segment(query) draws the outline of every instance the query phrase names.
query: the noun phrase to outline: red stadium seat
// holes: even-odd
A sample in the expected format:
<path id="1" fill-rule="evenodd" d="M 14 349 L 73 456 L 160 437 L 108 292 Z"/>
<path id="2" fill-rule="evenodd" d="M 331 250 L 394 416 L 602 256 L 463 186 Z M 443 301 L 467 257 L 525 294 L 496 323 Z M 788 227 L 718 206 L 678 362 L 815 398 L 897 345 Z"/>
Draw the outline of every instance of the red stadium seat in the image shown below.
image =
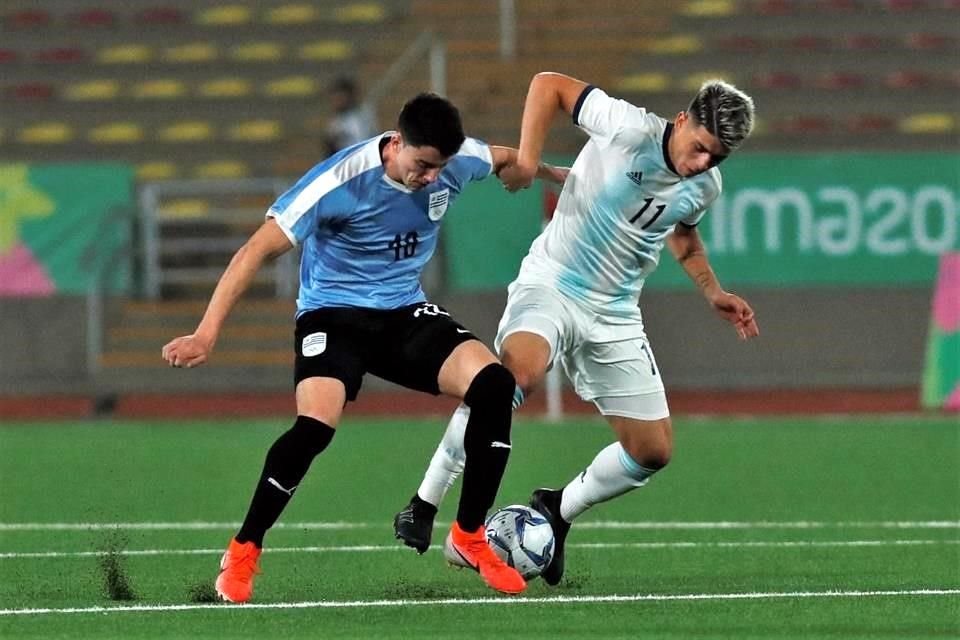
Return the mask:
<path id="1" fill-rule="evenodd" d="M 766 46 L 763 40 L 753 36 L 741 35 L 736 35 L 718 39 L 714 44 L 719 50 L 734 52 L 757 52 L 763 50 Z"/>
<path id="2" fill-rule="evenodd" d="M 180 9 L 173 7 L 155 7 L 142 10 L 136 14 L 135 21 L 140 24 L 147 25 L 176 25 L 186 23 L 186 18 Z"/>
<path id="3" fill-rule="evenodd" d="M 803 82 L 799 75 L 791 72 L 769 72 L 754 75 L 752 79 L 752 84 L 760 88 L 769 89 L 796 89 L 802 86 Z"/>
<path id="4" fill-rule="evenodd" d="M 834 128 L 834 124 L 828 116 L 814 115 L 801 115 L 786 118 L 776 122 L 774 128 L 777 132 L 789 134 L 823 134 L 830 133 Z"/>
<path id="5" fill-rule="evenodd" d="M 884 79 L 885 86 L 895 89 L 916 89 L 930 87 L 933 83 L 933 79 L 929 74 L 924 72 L 911 70 L 896 70 L 886 75 Z"/>
<path id="6" fill-rule="evenodd" d="M 789 47 L 798 51 L 826 51 L 832 48 L 832 43 L 829 38 L 808 34 L 791 38 L 788 42 Z"/>
<path id="7" fill-rule="evenodd" d="M 27 100 L 40 101 L 52 99 L 55 92 L 53 86 L 47 83 L 41 82 L 29 82 L 15 85 L 9 89 L 10 95 L 16 99 L 21 100 Z"/>
<path id="8" fill-rule="evenodd" d="M 83 62 L 86 58 L 86 54 L 82 49 L 75 47 L 58 47 L 39 51 L 34 54 L 34 60 L 43 63 L 76 63 Z"/>
<path id="9" fill-rule="evenodd" d="M 817 77 L 814 84 L 819 88 L 825 89 L 840 90 L 850 89 L 862 87 L 866 82 L 864 76 L 860 74 L 848 72 L 828 72 Z"/>
<path id="10" fill-rule="evenodd" d="M 16 12 L 9 14 L 5 19 L 5 27 L 12 29 L 30 29 L 48 26 L 52 21 L 52 15 L 46 11 L 37 9 L 29 9 Z"/>
<path id="11" fill-rule="evenodd" d="M 888 48 L 891 43 L 888 38 L 875 34 L 851 34 L 842 39 L 843 47 L 850 50 L 865 51 L 878 51 Z"/>
<path id="12" fill-rule="evenodd" d="M 18 60 L 18 56 L 17 52 L 11 49 L 0 49 L 0 64 L 5 63 L 13 63 Z"/>
<path id="13" fill-rule="evenodd" d="M 898 12 L 906 12 L 927 9 L 930 4 L 927 0 L 885 0 L 885 4 L 888 10 Z"/>
<path id="14" fill-rule="evenodd" d="M 840 12 L 852 12 L 861 8 L 857 0 L 820 0 L 817 5 L 817 8 L 823 11 Z"/>
<path id="15" fill-rule="evenodd" d="M 848 119 L 845 124 L 848 131 L 856 133 L 876 133 L 891 132 L 895 130 L 897 125 L 896 119 L 886 115 L 868 114 L 856 114 Z"/>
<path id="16" fill-rule="evenodd" d="M 757 0 L 755 7 L 755 11 L 760 14 L 765 15 L 787 15 L 793 12 L 796 8 L 796 3 L 786 0 Z"/>
<path id="17" fill-rule="evenodd" d="M 92 9 L 73 14 L 69 18 L 70 24 L 75 26 L 95 28 L 112 27 L 116 22 L 116 15 L 111 11 L 104 9 Z"/>
<path id="18" fill-rule="evenodd" d="M 938 33 L 920 32 L 917 32 L 906 35 L 905 43 L 909 48 L 917 50 L 946 50 L 954 47 L 954 39 L 947 35 Z"/>

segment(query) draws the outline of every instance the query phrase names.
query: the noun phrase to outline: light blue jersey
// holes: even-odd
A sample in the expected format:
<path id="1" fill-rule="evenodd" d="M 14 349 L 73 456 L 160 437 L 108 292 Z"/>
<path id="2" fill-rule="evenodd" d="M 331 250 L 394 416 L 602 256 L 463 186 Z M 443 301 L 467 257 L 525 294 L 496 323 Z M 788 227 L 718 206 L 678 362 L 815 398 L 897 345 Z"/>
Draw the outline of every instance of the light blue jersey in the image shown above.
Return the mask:
<path id="1" fill-rule="evenodd" d="M 459 151 L 440 172 L 437 181 L 415 192 L 386 176 L 381 158 L 381 140 L 393 133 L 388 132 L 342 150 L 314 167 L 272 205 L 266 215 L 274 219 L 295 246 L 302 245 L 297 316 L 312 309 L 332 307 L 354 307 L 376 309 L 393 309 L 426 301 L 419 277 L 436 248 L 440 223 L 448 207 L 470 181 L 485 179 L 492 171 L 492 157 L 488 145 L 468 137 Z"/>

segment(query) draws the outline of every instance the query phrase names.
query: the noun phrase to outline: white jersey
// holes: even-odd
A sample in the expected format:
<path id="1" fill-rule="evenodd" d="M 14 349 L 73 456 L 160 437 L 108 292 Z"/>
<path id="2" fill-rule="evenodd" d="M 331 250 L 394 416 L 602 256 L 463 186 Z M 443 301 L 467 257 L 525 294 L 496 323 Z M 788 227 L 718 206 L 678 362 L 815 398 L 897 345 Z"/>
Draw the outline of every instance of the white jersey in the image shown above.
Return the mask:
<path id="1" fill-rule="evenodd" d="M 533 242 L 520 270 L 516 283 L 546 285 L 608 317 L 638 318 L 638 300 L 645 278 L 656 269 L 667 234 L 679 223 L 694 227 L 721 190 L 721 177 L 717 167 L 691 178 L 681 178 L 675 171 L 665 149 L 673 124 L 625 101 L 612 98 L 593 86 L 585 88 L 573 112 L 574 123 L 591 135 L 567 176 L 553 219 Z"/>

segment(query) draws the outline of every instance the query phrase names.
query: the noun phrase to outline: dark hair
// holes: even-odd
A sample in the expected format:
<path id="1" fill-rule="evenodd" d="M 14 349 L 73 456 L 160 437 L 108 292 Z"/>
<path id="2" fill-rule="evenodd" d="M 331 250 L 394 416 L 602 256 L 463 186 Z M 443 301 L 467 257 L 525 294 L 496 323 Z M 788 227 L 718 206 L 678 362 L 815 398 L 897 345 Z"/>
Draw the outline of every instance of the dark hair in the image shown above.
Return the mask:
<path id="1" fill-rule="evenodd" d="M 444 157 L 454 156 L 459 150 L 465 139 L 458 109 L 449 101 L 433 93 L 421 93 L 407 102 L 401 110 L 398 120 L 398 129 L 402 135 L 405 143 L 416 147 L 429 146 L 436 148 Z"/>
<path id="2" fill-rule="evenodd" d="M 688 112 L 696 122 L 704 126 L 708 132 L 715 136 L 728 152 L 737 148 L 751 133 L 754 123 L 754 103 L 749 96 L 732 85 L 717 79 L 705 81 L 688 108 Z"/>

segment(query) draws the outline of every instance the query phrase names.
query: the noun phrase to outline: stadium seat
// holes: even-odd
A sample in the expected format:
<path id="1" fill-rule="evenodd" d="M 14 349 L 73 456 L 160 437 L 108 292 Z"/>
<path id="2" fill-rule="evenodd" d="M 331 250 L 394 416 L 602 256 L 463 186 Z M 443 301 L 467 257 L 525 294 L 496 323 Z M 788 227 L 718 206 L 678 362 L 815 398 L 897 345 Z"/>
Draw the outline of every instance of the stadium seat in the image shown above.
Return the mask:
<path id="1" fill-rule="evenodd" d="M 116 122 L 102 125 L 95 127 L 88 132 L 87 139 L 91 142 L 97 144 L 129 144 L 141 142 L 144 137 L 143 131 L 141 126 L 135 123 L 129 122 Z"/>
<path id="2" fill-rule="evenodd" d="M 264 94 L 271 97 L 304 97 L 314 95 L 319 91 L 319 86 L 317 81 L 311 76 L 290 76 L 269 81 L 265 86 L 263 90 Z"/>
<path id="3" fill-rule="evenodd" d="M 97 56 L 98 62 L 105 64 L 142 64 L 151 61 L 154 56 L 154 52 L 152 48 L 147 45 L 135 44 L 124 44 L 122 45 L 108 46 L 98 51 Z"/>
<path id="4" fill-rule="evenodd" d="M 241 78 L 231 77 L 233 78 L 221 78 L 203 82 L 198 88 L 198 95 L 205 98 L 236 98 L 246 96 L 251 93 L 253 88 L 252 83 L 248 80 Z"/>
<path id="5" fill-rule="evenodd" d="M 15 30 L 40 28 L 49 26 L 53 21 L 51 14 L 45 10 L 37 9 L 28 9 L 14 12 L 6 16 L 4 20 L 4 26 L 9 29 Z"/>
<path id="6" fill-rule="evenodd" d="M 869 133 L 873 134 L 891 132 L 896 129 L 896 122 L 895 118 L 885 115 L 871 114 L 856 114 L 846 120 L 845 126 L 848 131 L 856 133 Z"/>
<path id="7" fill-rule="evenodd" d="M 811 34 L 807 34 L 788 39 L 787 43 L 790 48 L 797 51 L 810 52 L 827 51 L 832 48 L 832 42 L 829 38 Z"/>
<path id="8" fill-rule="evenodd" d="M 0 64 L 13 63 L 17 61 L 19 57 L 16 51 L 12 49 L 4 48 L 0 48 Z"/>
<path id="9" fill-rule="evenodd" d="M 167 48 L 163 51 L 162 58 L 165 62 L 180 63 L 188 63 L 209 62 L 214 60 L 218 57 L 219 53 L 215 44 L 207 42 L 196 42 L 184 44 L 176 45 Z"/>
<path id="10" fill-rule="evenodd" d="M 240 142 L 268 142 L 278 140 L 282 131 L 282 127 L 280 122 L 276 120 L 253 120 L 239 123 L 230 127 L 228 134 L 228 139 Z"/>
<path id="11" fill-rule="evenodd" d="M 161 141 L 177 143 L 187 143 L 207 141 L 213 138 L 213 127 L 209 122 L 201 121 L 184 121 L 171 124 L 161 128 L 158 137 Z"/>
<path id="12" fill-rule="evenodd" d="M 183 12 L 179 9 L 175 7 L 155 7 L 151 8 L 147 8 L 137 13 L 134 18 L 134 23 L 150 26 L 179 25 L 185 22 L 185 18 Z"/>
<path id="13" fill-rule="evenodd" d="M 9 95 L 15 99 L 26 101 L 45 101 L 53 98 L 55 94 L 54 86 L 49 83 L 37 81 L 15 84 L 8 89 Z"/>
<path id="14" fill-rule="evenodd" d="M 754 36 L 742 35 L 734 35 L 718 38 L 713 44 L 714 47 L 722 51 L 751 53 L 760 51 L 766 48 L 766 43 L 762 40 Z"/>
<path id="15" fill-rule="evenodd" d="M 247 164 L 241 161 L 233 160 L 210 161 L 199 165 L 194 168 L 192 173 L 193 177 L 208 179 L 229 179 L 246 177 L 250 175 L 250 170 Z"/>
<path id="16" fill-rule="evenodd" d="M 211 207 L 210 202 L 203 198 L 178 198 L 163 202 L 158 209 L 157 214 L 158 217 L 165 220 L 178 219 L 193 219 L 205 217 L 209 214 Z"/>
<path id="17" fill-rule="evenodd" d="M 932 77 L 926 72 L 910 70 L 897 70 L 889 73 L 884 77 L 884 85 L 889 88 L 896 89 L 913 89 L 928 88 L 934 84 Z"/>
<path id="18" fill-rule="evenodd" d="M 757 87 L 767 89 L 796 89 L 802 86 L 803 82 L 800 76 L 796 73 L 783 71 L 772 71 L 774 72 L 760 73 L 753 76 L 751 84 Z"/>
<path id="19" fill-rule="evenodd" d="M 381 4 L 374 2 L 358 2 L 335 8 L 333 14 L 335 21 L 343 23 L 377 23 L 385 20 L 387 13 L 385 9 Z"/>
<path id="20" fill-rule="evenodd" d="M 308 4 L 291 4 L 272 8 L 267 10 L 264 15 L 265 21 L 272 24 L 290 25 L 297 24 L 305 24 L 317 21 L 320 16 L 319 12 L 315 7 Z"/>
<path id="21" fill-rule="evenodd" d="M 85 61 L 87 56 L 83 49 L 78 47 L 64 46 L 36 51 L 33 56 L 34 61 L 41 63 L 54 64 L 77 64 Z"/>
<path id="22" fill-rule="evenodd" d="M 237 25 L 249 23 L 252 17 L 252 11 L 248 6 L 240 5 L 225 5 L 201 10 L 194 15 L 194 22 L 201 25 L 222 26 Z"/>
<path id="23" fill-rule="evenodd" d="M 73 139 L 74 133 L 72 129 L 68 124 L 61 122 L 43 122 L 26 126 L 18 132 L 17 137 L 18 141 L 25 144 L 49 145 L 66 143 Z"/>
<path id="24" fill-rule="evenodd" d="M 103 79 L 98 80 L 90 80 L 68 84 L 62 91 L 62 95 L 64 99 L 74 101 L 88 101 L 111 100 L 118 96 L 120 89 L 120 84 L 117 80 Z"/>
<path id="25" fill-rule="evenodd" d="M 68 17 L 68 22 L 73 26 L 85 28 L 109 28 L 114 26 L 117 20 L 115 13 L 106 9 L 100 8 L 86 10 L 73 14 Z"/>
<path id="26" fill-rule="evenodd" d="M 680 9 L 680 14 L 695 17 L 724 17 L 732 15 L 737 12 L 737 4 L 732 0 L 687 0 Z"/>
<path id="27" fill-rule="evenodd" d="M 771 16 L 780 16 L 792 14 L 796 7 L 795 3 L 788 0 L 757 0 L 754 5 L 754 11 L 760 15 Z"/>
<path id="28" fill-rule="evenodd" d="M 956 40 L 948 35 L 938 33 L 922 32 L 914 32 L 906 36 L 904 40 L 905 46 L 910 49 L 922 51 L 943 51 L 955 49 L 956 45 Z"/>
<path id="29" fill-rule="evenodd" d="M 139 99 L 175 99 L 186 95 L 187 91 L 185 84 L 181 80 L 167 78 L 146 81 L 133 85 L 131 93 L 132 97 Z"/>
<path id="30" fill-rule="evenodd" d="M 652 54 L 673 55 L 691 54 L 704 50 L 704 43 L 697 37 L 693 35 L 677 35 L 658 38 L 652 38 L 646 42 L 646 50 Z"/>
<path id="31" fill-rule="evenodd" d="M 926 9 L 930 7 L 928 0 L 884 0 L 884 4 L 889 11 L 902 13 L 916 11 Z"/>
<path id="32" fill-rule="evenodd" d="M 843 37 L 841 41 L 843 48 L 856 51 L 880 51 L 888 48 L 893 44 L 889 38 L 877 34 L 865 33 L 853 34 Z"/>
<path id="33" fill-rule="evenodd" d="M 136 170 L 136 176 L 138 180 L 143 181 L 165 180 L 174 178 L 179 175 L 179 168 L 175 163 L 168 161 L 151 161 L 137 165 Z"/>
<path id="34" fill-rule="evenodd" d="M 278 43 L 272 42 L 250 42 L 234 46 L 230 51 L 229 55 L 231 59 L 244 62 L 274 62 L 282 59 L 284 54 L 284 46 Z"/>
<path id="35" fill-rule="evenodd" d="M 670 79 L 666 73 L 649 72 L 651 73 L 638 73 L 624 76 L 617 81 L 614 86 L 616 90 L 621 92 L 654 93 L 658 93 L 668 90 L 670 86 Z"/>
<path id="36" fill-rule="evenodd" d="M 861 8 L 856 0 L 820 0 L 816 6 L 818 10 L 825 12 L 840 12 L 847 13 L 855 11 Z"/>
<path id="37" fill-rule="evenodd" d="M 866 84 L 866 80 L 862 74 L 850 72 L 827 72 L 816 77 L 814 83 L 815 86 L 821 89 L 838 90 L 848 90 L 862 87 Z"/>
<path id="38" fill-rule="evenodd" d="M 312 43 L 301 46 L 299 50 L 299 57 L 305 60 L 316 61 L 341 60 L 349 58 L 352 54 L 352 49 L 349 43 L 341 40 L 326 40 Z"/>
<path id="39" fill-rule="evenodd" d="M 898 128 L 901 132 L 911 134 L 944 134 L 953 132 L 956 127 L 956 118 L 950 114 L 944 113 L 921 113 L 911 115 L 904 118 L 898 123 Z"/>
<path id="40" fill-rule="evenodd" d="M 814 115 L 800 115 L 784 118 L 774 123 L 774 128 L 777 132 L 787 134 L 823 134 L 830 133 L 834 128 L 834 123 L 828 116 Z"/>

